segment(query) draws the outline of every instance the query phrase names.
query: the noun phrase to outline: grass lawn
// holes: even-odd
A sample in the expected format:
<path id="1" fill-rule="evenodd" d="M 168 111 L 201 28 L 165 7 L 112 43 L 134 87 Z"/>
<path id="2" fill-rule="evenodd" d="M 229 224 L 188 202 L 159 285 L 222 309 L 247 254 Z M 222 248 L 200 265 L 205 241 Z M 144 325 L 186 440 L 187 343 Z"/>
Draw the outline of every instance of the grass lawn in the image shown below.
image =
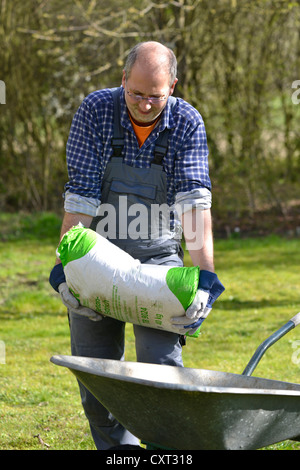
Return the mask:
<path id="1" fill-rule="evenodd" d="M 68 370 L 56 366 L 48 361 L 53 354 L 70 354 L 68 323 L 65 308 L 48 283 L 49 273 L 54 262 L 60 223 L 58 218 L 50 214 L 41 214 L 29 216 L 0 214 L 1 231 L 0 240 L 0 344 L 5 346 L 5 353 L 0 354 L 0 450 L 22 450 L 47 449 L 51 450 L 94 449 L 87 422 L 81 406 L 76 380 Z M 299 265 L 300 239 L 285 239 L 271 236 L 261 239 L 247 239 L 215 240 L 216 271 L 226 290 L 202 327 L 202 333 L 198 339 L 190 338 L 184 348 L 185 366 L 237 373 L 241 374 L 255 350 L 263 341 L 299 311 Z M 266 378 L 299 383 L 299 364 L 295 359 L 295 344 L 300 338 L 300 328 L 293 330 L 269 349 L 260 362 L 253 375 Z M 132 327 L 127 324 L 126 360 L 135 360 Z M 286 441 L 267 448 L 274 450 L 300 450 L 300 442 Z M 191 263 L 186 253 L 186 264 Z"/>

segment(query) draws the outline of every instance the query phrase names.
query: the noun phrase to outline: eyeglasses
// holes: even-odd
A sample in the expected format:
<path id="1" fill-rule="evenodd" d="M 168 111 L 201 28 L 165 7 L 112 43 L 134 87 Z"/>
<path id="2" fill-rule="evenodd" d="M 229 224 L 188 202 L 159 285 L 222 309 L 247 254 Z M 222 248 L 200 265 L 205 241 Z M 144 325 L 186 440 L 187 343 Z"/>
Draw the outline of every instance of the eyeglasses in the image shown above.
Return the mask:
<path id="1" fill-rule="evenodd" d="M 140 95 L 127 91 L 127 94 L 133 99 L 138 102 L 142 100 L 145 100 L 149 102 L 150 103 L 156 104 L 166 100 L 167 99 L 167 95 L 159 97 L 143 97 Z"/>

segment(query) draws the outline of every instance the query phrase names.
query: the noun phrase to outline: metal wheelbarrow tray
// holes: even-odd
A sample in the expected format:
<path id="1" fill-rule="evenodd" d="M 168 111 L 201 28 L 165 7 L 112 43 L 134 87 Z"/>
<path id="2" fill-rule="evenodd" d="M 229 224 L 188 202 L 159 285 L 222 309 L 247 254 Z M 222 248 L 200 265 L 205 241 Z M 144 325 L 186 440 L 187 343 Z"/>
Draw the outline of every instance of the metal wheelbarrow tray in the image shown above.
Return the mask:
<path id="1" fill-rule="evenodd" d="M 184 368 L 162 365 L 67 356 L 54 356 L 50 359 L 54 364 L 67 367 L 91 392 L 126 428 L 143 441 L 165 449 L 182 450 L 235 450 L 258 449 L 287 439 L 300 440 L 300 384 L 291 383 L 255 377 L 250 375 L 267 348 L 300 322 L 300 313 L 263 343 L 254 354 L 242 375 L 201 369 Z"/>

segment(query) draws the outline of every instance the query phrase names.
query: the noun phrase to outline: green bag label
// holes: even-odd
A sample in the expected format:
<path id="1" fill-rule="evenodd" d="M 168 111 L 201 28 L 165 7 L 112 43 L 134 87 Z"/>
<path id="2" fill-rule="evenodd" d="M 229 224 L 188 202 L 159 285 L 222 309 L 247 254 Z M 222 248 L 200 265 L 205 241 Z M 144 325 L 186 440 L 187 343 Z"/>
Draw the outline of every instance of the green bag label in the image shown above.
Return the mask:
<path id="1" fill-rule="evenodd" d="M 178 299 L 185 310 L 190 306 L 193 301 L 197 291 L 199 282 L 200 269 L 198 265 L 194 267 L 178 267 L 170 268 L 166 276 L 166 281 L 169 288 L 172 292 Z"/>
<path id="2" fill-rule="evenodd" d="M 192 304 L 198 288 L 199 282 L 200 269 L 198 265 L 194 267 L 175 267 L 170 269 L 167 274 L 166 279 L 167 284 L 169 288 L 178 299 L 185 310 Z M 187 332 L 186 336 L 193 338 L 197 338 L 200 334 L 200 327 L 194 334 L 190 334 Z"/>
<path id="3" fill-rule="evenodd" d="M 84 227 L 80 225 L 75 226 L 66 233 L 62 239 L 57 249 L 57 253 L 64 267 L 71 261 L 73 261 L 82 257 L 90 251 L 92 247 L 96 244 L 97 240 L 97 233 L 90 229 Z"/>

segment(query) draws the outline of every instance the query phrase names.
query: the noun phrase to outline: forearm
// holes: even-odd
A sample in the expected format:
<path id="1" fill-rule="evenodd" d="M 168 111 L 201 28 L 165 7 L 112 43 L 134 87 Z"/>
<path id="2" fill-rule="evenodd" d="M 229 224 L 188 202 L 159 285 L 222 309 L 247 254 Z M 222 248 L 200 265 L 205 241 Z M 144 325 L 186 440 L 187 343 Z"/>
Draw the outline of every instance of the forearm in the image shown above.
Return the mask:
<path id="1" fill-rule="evenodd" d="M 81 222 L 85 227 L 89 227 L 92 221 L 93 217 L 89 215 L 78 213 L 76 214 L 65 212 L 64 217 L 62 223 L 60 235 L 60 240 L 67 231 L 71 229 L 71 227 L 77 225 Z M 61 262 L 57 257 L 56 262 L 57 265 Z"/>
<path id="2" fill-rule="evenodd" d="M 206 210 L 194 209 L 187 212 L 182 215 L 182 226 L 187 248 L 191 257 L 192 262 L 194 266 L 198 266 L 203 270 L 214 272 L 214 255 L 213 238 L 211 214 L 210 208 Z"/>

